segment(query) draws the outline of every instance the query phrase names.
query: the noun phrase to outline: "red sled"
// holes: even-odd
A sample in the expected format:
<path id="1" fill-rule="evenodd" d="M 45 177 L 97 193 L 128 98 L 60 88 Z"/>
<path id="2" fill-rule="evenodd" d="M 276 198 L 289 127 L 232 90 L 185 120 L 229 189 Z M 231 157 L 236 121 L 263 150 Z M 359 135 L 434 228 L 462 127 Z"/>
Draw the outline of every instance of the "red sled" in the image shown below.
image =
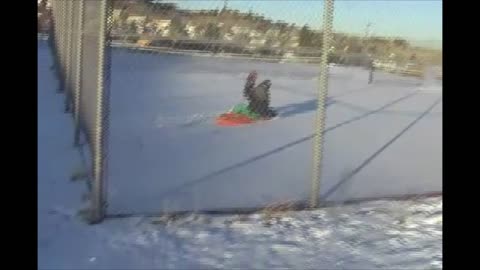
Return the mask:
<path id="1" fill-rule="evenodd" d="M 247 116 L 241 114 L 233 113 L 229 112 L 231 113 L 226 113 L 221 115 L 216 118 L 216 124 L 220 126 L 238 126 L 243 125 L 250 124 L 255 122 L 255 120 L 250 118 Z"/>

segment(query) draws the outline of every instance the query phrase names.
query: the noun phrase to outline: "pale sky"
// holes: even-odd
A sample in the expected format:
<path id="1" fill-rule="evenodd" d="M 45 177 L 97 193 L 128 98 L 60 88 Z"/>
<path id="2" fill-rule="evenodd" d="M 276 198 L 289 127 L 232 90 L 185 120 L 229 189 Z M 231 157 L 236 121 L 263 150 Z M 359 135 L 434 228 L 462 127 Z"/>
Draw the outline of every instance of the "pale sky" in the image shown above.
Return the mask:
<path id="1" fill-rule="evenodd" d="M 405 38 L 415 42 L 429 44 L 441 44 L 442 38 L 442 1 L 436 0 L 412 0 L 408 1 L 390 0 L 335 0 L 334 31 L 364 35 L 368 23 L 372 23 L 371 30 L 373 35 L 382 36 L 396 36 Z M 254 13 L 259 13 L 274 20 L 281 20 L 299 25 L 308 24 L 314 29 L 320 29 L 322 24 L 323 0 L 305 0 L 301 1 L 295 0 L 228 0 L 228 7 L 242 11 L 247 11 L 251 9 Z M 209 9 L 222 8 L 225 0 L 166 0 L 166 2 L 176 2 L 180 8 L 189 9 Z"/>

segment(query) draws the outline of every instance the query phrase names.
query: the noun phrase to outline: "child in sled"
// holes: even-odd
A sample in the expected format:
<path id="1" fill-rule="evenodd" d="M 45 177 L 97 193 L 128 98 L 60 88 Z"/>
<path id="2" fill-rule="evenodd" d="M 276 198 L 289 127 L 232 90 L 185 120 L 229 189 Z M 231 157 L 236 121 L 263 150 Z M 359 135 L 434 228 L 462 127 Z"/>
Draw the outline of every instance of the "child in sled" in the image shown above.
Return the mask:
<path id="1" fill-rule="evenodd" d="M 266 80 L 262 81 L 259 85 L 255 86 L 256 80 L 258 75 L 256 71 L 252 71 L 248 76 L 244 88 L 243 93 L 248 102 L 247 109 L 254 114 L 258 115 L 261 118 L 274 118 L 277 114 L 274 110 L 270 108 L 270 89 L 272 84 L 270 80 Z"/>

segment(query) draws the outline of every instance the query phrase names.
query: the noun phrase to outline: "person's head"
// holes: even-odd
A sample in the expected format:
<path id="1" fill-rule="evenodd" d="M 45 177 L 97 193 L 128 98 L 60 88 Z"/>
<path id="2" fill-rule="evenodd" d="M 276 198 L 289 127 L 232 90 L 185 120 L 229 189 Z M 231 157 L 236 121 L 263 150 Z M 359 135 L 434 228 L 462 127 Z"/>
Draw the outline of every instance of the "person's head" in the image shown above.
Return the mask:
<path id="1" fill-rule="evenodd" d="M 247 79 L 247 81 L 256 81 L 258 75 L 256 71 L 254 70 L 255 71 L 251 71 L 248 76 Z"/>

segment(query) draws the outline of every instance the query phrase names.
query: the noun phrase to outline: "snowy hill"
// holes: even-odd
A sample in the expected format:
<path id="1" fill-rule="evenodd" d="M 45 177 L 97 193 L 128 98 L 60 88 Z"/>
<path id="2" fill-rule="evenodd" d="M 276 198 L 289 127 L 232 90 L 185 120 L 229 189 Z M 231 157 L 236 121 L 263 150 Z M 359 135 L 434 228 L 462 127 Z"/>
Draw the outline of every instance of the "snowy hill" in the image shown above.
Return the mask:
<path id="1" fill-rule="evenodd" d="M 78 152 L 72 145 L 73 126 L 71 116 L 63 113 L 63 96 L 55 93 L 56 83 L 49 68 L 52 60 L 45 43 L 38 42 L 38 269 L 192 269 L 233 268 L 268 269 L 278 268 L 307 269 L 421 269 L 442 267 L 442 198 L 401 201 L 385 200 L 269 216 L 263 213 L 248 215 L 188 215 L 174 219 L 166 217 L 109 219 L 98 225 L 88 226 L 75 215 L 81 207 L 80 197 L 85 188 L 83 183 L 69 181 L 70 176 L 81 162 Z M 308 178 L 310 139 L 314 103 L 315 67 L 309 67 L 296 71 L 286 66 L 273 71 L 269 65 L 248 63 L 241 67 L 243 74 L 235 74 L 235 67 L 229 63 L 221 66 L 186 61 L 167 74 L 148 68 L 165 62 L 142 56 L 114 54 L 114 65 L 119 67 L 122 60 L 131 64 L 113 71 L 110 183 L 111 211 L 154 211 L 166 206 L 160 197 L 167 196 L 174 207 L 247 206 L 284 197 L 304 198 Z M 441 97 L 441 91 L 418 92 L 421 82 L 383 76 L 371 87 L 354 81 L 365 77 L 358 71 L 335 68 L 332 72 L 332 88 L 327 128 L 327 145 L 322 194 L 326 194 L 342 177 L 360 167 L 359 172 L 326 198 L 332 200 L 369 196 L 441 191 L 441 103 L 436 103 Z M 232 130 L 217 128 L 211 124 L 212 117 L 240 99 L 238 87 L 252 64 L 260 74 L 272 78 L 274 85 L 274 106 L 279 108 L 283 117 L 275 121 L 251 127 Z M 191 193 L 201 195 L 193 202 Z M 249 175 L 259 175 L 254 179 L 243 179 Z M 194 183 L 187 176 L 200 180 Z M 372 156 L 372 161 L 361 167 Z M 428 112 L 416 122 L 423 112 Z"/>

